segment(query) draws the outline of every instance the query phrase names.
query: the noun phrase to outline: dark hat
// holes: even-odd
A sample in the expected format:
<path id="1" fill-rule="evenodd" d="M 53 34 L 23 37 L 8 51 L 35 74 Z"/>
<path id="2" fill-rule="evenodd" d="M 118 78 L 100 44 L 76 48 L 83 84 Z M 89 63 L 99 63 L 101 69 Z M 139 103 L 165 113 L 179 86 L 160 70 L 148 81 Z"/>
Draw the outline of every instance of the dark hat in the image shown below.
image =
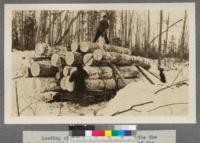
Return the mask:
<path id="1" fill-rule="evenodd" d="M 107 18 L 109 16 L 105 15 L 104 14 L 103 18 Z"/>

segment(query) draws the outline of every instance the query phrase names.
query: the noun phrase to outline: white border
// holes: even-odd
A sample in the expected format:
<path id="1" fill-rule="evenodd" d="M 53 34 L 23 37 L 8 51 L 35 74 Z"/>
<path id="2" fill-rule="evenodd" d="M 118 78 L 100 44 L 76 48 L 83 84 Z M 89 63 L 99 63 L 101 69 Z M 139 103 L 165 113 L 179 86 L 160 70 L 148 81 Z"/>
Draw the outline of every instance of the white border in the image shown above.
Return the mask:
<path id="1" fill-rule="evenodd" d="M 139 3 L 135 4 L 127 3 L 116 3 L 112 4 L 111 3 L 107 4 L 5 4 L 4 7 L 4 42 L 4 76 L 5 74 L 4 83 L 5 98 L 4 103 L 5 103 L 4 114 L 5 123 L 8 124 L 68 124 L 66 123 L 75 124 L 80 124 L 84 123 L 93 124 L 117 124 L 124 123 L 122 124 L 139 123 L 196 123 L 196 57 L 195 22 L 195 3 Z M 21 117 L 12 117 L 11 114 L 11 58 L 10 60 L 11 54 L 11 11 L 14 10 L 58 10 L 56 9 L 63 10 L 116 10 L 128 10 L 157 9 L 161 9 L 165 10 L 174 9 L 187 9 L 188 11 L 190 37 L 189 44 L 191 48 L 189 50 L 190 55 L 189 58 L 189 66 L 190 72 L 189 76 L 190 82 L 189 93 L 189 112 L 188 116 L 133 116 L 115 117 L 105 116 L 101 117 L 97 116 L 65 116 L 59 117 L 55 116 Z"/>

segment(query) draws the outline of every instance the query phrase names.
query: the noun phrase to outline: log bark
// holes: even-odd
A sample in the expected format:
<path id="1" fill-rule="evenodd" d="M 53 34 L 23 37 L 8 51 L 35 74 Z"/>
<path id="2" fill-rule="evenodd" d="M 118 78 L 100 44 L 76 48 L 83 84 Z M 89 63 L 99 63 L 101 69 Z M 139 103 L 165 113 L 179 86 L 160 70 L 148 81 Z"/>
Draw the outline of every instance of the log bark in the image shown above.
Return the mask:
<path id="1" fill-rule="evenodd" d="M 97 50 L 95 50 L 93 54 L 93 56 L 94 60 L 99 62 L 103 64 L 105 63 L 109 63 L 120 66 L 131 65 L 133 64 L 133 60 L 132 56 L 125 54 L 121 54 L 114 52 L 105 52 L 99 49 Z"/>
<path id="2" fill-rule="evenodd" d="M 50 91 L 56 91 L 61 90 L 60 86 L 59 85 L 58 80 L 57 80 L 54 78 L 37 78 L 35 79 L 36 85 L 35 83 L 37 91 L 41 92 L 39 93 Z"/>
<path id="3" fill-rule="evenodd" d="M 65 63 L 70 66 L 74 65 L 78 65 L 76 64 L 80 63 L 82 64 L 83 60 L 83 57 L 81 53 L 73 52 L 66 52 L 65 55 Z"/>
<path id="4" fill-rule="evenodd" d="M 84 70 L 89 74 L 89 78 L 92 79 L 108 79 L 113 77 L 113 72 L 111 68 L 109 67 L 103 66 L 99 67 L 85 66 L 84 65 Z M 76 69 L 76 67 L 74 67 L 70 70 L 70 74 L 72 74 Z"/>
<path id="5" fill-rule="evenodd" d="M 60 67 L 64 65 L 65 63 L 65 59 L 64 61 L 65 55 L 63 54 L 56 54 L 56 53 L 52 55 L 51 60 L 51 65 L 55 67 Z"/>
<path id="6" fill-rule="evenodd" d="M 138 56 L 133 56 L 133 61 L 134 65 L 142 67 L 147 70 L 149 70 L 151 66 L 146 58 L 145 58 Z"/>
<path id="7" fill-rule="evenodd" d="M 35 62 L 31 64 L 31 69 L 30 67 L 31 71 L 31 74 L 35 77 L 39 76 L 40 77 L 54 77 L 58 70 L 57 68 L 53 67 L 50 63 L 46 64 L 42 64 L 37 62 Z"/>
<path id="8" fill-rule="evenodd" d="M 86 53 L 90 52 L 91 53 L 100 48 L 101 47 L 103 47 L 103 45 L 99 43 L 85 42 L 81 42 L 80 44 L 80 48 L 81 52 Z"/>
<path id="9" fill-rule="evenodd" d="M 110 78 L 112 79 L 89 79 L 85 80 L 87 90 L 90 91 L 100 91 L 113 90 L 117 90 L 122 88 L 126 86 L 123 82 L 120 81 L 120 79 L 115 79 L 117 80 Z M 73 82 L 69 82 L 69 77 L 71 76 L 65 76 L 67 77 L 63 77 L 60 82 L 61 88 L 64 90 L 68 90 L 66 91 L 72 92 L 74 87 L 74 86 Z M 126 83 L 130 83 L 134 81 L 134 79 L 125 79 Z"/>
<path id="10" fill-rule="evenodd" d="M 114 52 L 122 54 L 126 54 L 131 55 L 131 50 L 127 48 L 115 46 L 114 45 L 110 45 L 106 44 L 105 46 L 104 44 L 104 50 L 108 52 Z"/>
<path id="11" fill-rule="evenodd" d="M 99 79 L 88 79 L 84 82 L 86 82 L 86 86 L 87 90 L 91 91 L 98 90 L 111 90 L 116 88 L 116 83 L 114 79 L 103 79 L 105 80 Z"/>
<path id="12" fill-rule="evenodd" d="M 135 78 L 139 77 L 139 73 L 137 68 L 134 66 L 120 66 L 122 67 L 118 67 L 120 74 L 121 72 L 122 77 L 126 79 L 127 78 Z"/>
<path id="13" fill-rule="evenodd" d="M 89 74 L 89 78 L 92 79 L 107 79 L 114 78 L 113 71 L 113 69 L 111 67 L 107 66 L 102 66 L 98 67 L 100 66 L 95 67 L 91 66 L 84 66 L 84 70 Z M 139 73 L 136 67 L 134 66 L 123 66 L 118 68 L 123 78 L 135 78 L 139 77 Z M 72 67 L 70 70 L 70 74 L 76 70 L 76 67 Z M 66 73 L 65 75 L 67 75 Z"/>

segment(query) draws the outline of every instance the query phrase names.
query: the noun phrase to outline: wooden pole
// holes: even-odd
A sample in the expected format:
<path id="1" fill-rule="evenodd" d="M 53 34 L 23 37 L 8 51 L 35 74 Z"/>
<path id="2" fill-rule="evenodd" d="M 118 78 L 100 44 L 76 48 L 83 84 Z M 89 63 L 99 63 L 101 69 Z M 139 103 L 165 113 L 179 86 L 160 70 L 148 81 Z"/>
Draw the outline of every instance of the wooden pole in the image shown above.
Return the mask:
<path id="1" fill-rule="evenodd" d="M 18 91 L 17 88 L 17 79 L 15 82 L 15 86 L 16 98 L 16 102 L 17 112 L 17 116 L 20 116 L 19 105 Z"/>
<path id="2" fill-rule="evenodd" d="M 162 46 L 162 33 L 161 35 L 162 31 L 163 15 L 163 12 L 161 9 L 160 14 L 160 28 L 159 32 L 160 30 L 159 35 L 159 42 L 158 43 L 159 47 L 158 51 L 159 53 L 158 62 L 158 66 L 162 65 L 161 64 L 161 60 L 162 52 L 161 54 Z"/>

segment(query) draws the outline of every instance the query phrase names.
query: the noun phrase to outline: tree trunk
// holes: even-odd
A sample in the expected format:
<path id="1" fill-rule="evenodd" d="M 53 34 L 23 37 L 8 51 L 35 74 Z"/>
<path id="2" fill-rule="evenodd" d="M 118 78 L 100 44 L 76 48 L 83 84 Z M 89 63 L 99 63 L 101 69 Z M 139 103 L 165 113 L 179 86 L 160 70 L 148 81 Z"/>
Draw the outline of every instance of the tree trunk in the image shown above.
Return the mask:
<path id="1" fill-rule="evenodd" d="M 81 53 L 73 52 L 66 52 L 65 55 L 65 63 L 70 66 L 74 65 L 78 65 L 76 64 L 80 63 L 82 64 L 83 60 L 83 57 Z"/>
<path id="2" fill-rule="evenodd" d="M 57 68 L 53 67 L 52 66 L 49 61 L 47 64 L 42 64 L 38 62 L 35 62 L 31 64 L 31 69 L 30 67 L 31 71 L 31 74 L 35 77 L 54 77 L 58 70 Z"/>
<path id="3" fill-rule="evenodd" d="M 163 11 L 161 9 L 160 14 L 160 26 L 159 39 L 159 44 L 158 42 L 159 47 L 158 52 L 159 52 L 158 63 L 158 68 L 161 64 L 161 60 L 162 54 L 161 52 L 162 48 L 162 33 L 161 35 L 162 31 L 163 15 Z"/>
<path id="4" fill-rule="evenodd" d="M 95 60 L 103 64 L 108 63 L 109 65 L 109 63 L 117 65 L 125 66 L 126 65 L 131 65 L 133 64 L 133 60 L 132 56 L 125 54 L 121 54 L 114 52 L 105 52 L 99 49 L 94 51 L 93 56 L 94 60 Z"/>
<path id="5" fill-rule="evenodd" d="M 181 42 L 179 50 L 180 54 L 180 60 L 182 61 L 184 56 L 185 50 L 185 38 L 186 24 L 187 16 L 187 12 L 185 9 L 185 13 L 183 25 L 181 37 Z"/>

